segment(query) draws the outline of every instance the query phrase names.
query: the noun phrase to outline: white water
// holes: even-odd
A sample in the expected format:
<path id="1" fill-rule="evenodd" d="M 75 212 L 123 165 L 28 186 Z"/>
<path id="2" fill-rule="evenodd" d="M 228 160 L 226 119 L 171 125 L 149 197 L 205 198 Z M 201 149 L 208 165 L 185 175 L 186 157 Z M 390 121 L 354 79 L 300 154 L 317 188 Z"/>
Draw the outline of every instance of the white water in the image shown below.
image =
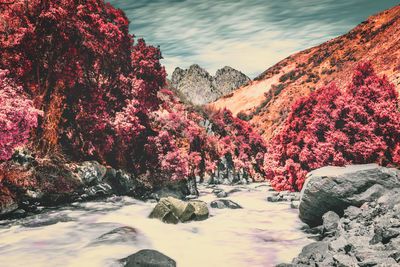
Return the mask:
<path id="1" fill-rule="evenodd" d="M 66 207 L 45 211 L 42 214 L 0 224 L 0 267 L 27 266 L 119 266 L 117 260 L 143 249 L 155 249 L 174 259 L 178 267 L 215 266 L 221 267 L 270 266 L 283 262 L 288 262 L 299 253 L 302 247 L 310 242 L 300 230 L 301 224 L 296 210 L 290 208 L 288 203 L 271 203 L 266 201 L 268 187 L 258 184 L 252 184 L 247 186 L 221 187 L 227 192 L 238 187 L 240 192 L 231 193 L 227 198 L 241 205 L 243 209 L 210 209 L 210 218 L 204 221 L 184 223 L 176 225 L 165 224 L 158 220 L 146 218 L 156 203 L 144 202 L 127 197 L 116 197 L 105 200 L 82 203 L 76 203 Z M 137 229 L 137 234 L 127 232 L 115 240 L 98 241 L 99 236 L 124 225 Z M 200 199 L 209 203 L 216 198 L 209 188 L 200 187 Z"/>

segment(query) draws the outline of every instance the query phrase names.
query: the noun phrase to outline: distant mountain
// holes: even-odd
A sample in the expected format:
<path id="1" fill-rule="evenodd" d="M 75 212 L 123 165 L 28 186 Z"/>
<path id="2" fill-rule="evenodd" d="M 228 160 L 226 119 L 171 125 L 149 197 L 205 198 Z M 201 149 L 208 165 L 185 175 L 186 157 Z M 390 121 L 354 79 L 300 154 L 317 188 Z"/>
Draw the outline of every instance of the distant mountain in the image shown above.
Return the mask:
<path id="1" fill-rule="evenodd" d="M 208 72 L 196 64 L 192 64 L 189 69 L 184 70 L 178 67 L 174 71 L 171 78 L 171 85 L 183 94 L 189 100 L 196 105 L 204 105 L 212 102 L 238 88 L 251 80 L 244 74 L 230 67 L 226 66 L 216 72 L 215 76 L 211 76 Z"/>
<path id="2" fill-rule="evenodd" d="M 391 82 L 397 86 L 399 92 L 400 88 L 400 5 L 393 8 L 372 16 L 345 35 L 339 37 L 317 46 L 295 54 L 287 58 L 270 68 L 246 85 L 231 93 L 229 97 L 221 98 L 209 106 L 217 108 L 228 108 L 236 115 L 249 121 L 258 131 L 262 133 L 264 138 L 269 139 L 277 133 L 285 120 L 294 101 L 305 95 L 333 81 L 342 89 L 351 79 L 353 71 L 359 62 L 371 61 L 378 75 L 385 74 Z"/>

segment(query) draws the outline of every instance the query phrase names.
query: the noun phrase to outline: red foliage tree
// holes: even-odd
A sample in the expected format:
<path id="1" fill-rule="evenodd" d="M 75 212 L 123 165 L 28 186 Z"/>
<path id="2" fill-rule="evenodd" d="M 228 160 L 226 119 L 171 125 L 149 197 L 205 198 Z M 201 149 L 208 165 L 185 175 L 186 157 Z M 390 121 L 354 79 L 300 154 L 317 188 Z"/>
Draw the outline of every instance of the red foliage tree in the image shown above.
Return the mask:
<path id="1" fill-rule="evenodd" d="M 399 161 L 394 149 L 400 140 L 400 114 L 398 110 L 397 94 L 393 86 L 385 77 L 381 78 L 377 77 L 370 63 L 359 65 L 354 73 L 352 81 L 345 92 L 341 92 L 333 83 L 320 89 L 301 99 L 295 103 L 283 128 L 280 132 L 272 141 L 264 161 L 264 167 L 267 177 L 275 188 L 279 190 L 301 190 L 308 171 L 327 165 L 341 166 L 348 164 L 378 163 L 385 165 Z"/>

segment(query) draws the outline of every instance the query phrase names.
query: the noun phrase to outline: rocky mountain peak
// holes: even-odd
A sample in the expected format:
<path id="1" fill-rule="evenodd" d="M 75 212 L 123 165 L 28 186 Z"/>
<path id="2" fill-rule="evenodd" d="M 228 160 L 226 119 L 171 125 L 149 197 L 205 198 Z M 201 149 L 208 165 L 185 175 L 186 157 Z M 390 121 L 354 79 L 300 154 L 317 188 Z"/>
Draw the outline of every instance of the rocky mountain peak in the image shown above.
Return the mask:
<path id="1" fill-rule="evenodd" d="M 251 80 L 246 75 L 241 72 L 234 69 L 228 66 L 225 66 L 224 68 L 217 70 L 217 71 L 214 77 L 214 86 L 219 89 L 222 93 L 224 95 L 225 95 L 238 88 L 244 84 L 248 83 Z"/>
<path id="2" fill-rule="evenodd" d="M 188 69 L 184 70 L 178 67 L 174 71 L 171 78 L 171 85 L 181 92 L 195 105 L 204 105 L 212 102 L 238 88 L 244 84 L 250 81 L 250 80 L 245 74 L 230 67 L 226 66 L 216 72 L 215 76 L 211 76 L 208 72 L 197 64 L 193 64 Z"/>

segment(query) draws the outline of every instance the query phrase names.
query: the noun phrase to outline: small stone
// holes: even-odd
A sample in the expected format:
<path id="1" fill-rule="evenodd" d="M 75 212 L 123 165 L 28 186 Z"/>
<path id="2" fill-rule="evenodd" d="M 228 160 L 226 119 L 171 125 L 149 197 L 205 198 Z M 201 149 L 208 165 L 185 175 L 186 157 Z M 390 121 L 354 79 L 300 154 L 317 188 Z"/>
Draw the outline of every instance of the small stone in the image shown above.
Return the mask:
<path id="1" fill-rule="evenodd" d="M 242 207 L 238 204 L 230 200 L 224 199 L 220 199 L 218 200 L 212 201 L 210 204 L 211 207 L 214 208 L 222 209 L 226 208 L 233 209 L 242 209 Z"/>
<path id="2" fill-rule="evenodd" d="M 226 192 L 222 191 L 222 192 L 217 193 L 217 197 L 219 198 L 223 198 L 228 196 Z"/>
<path id="3" fill-rule="evenodd" d="M 300 204 L 300 201 L 296 200 L 292 200 L 294 201 L 291 201 L 290 207 L 293 209 L 298 209 Z"/>
<path id="4" fill-rule="evenodd" d="M 348 219 L 353 220 L 358 217 L 361 213 L 361 212 L 360 208 L 358 208 L 354 206 L 349 206 L 344 212 L 344 217 L 346 218 L 350 218 Z"/>
<path id="5" fill-rule="evenodd" d="M 334 261 L 335 259 L 336 265 L 334 266 L 341 267 L 350 267 L 357 266 L 357 259 L 353 257 L 347 255 L 341 254 L 337 254 L 333 256 Z"/>
<path id="6" fill-rule="evenodd" d="M 328 233 L 332 233 L 336 231 L 338 227 L 338 225 L 340 218 L 335 212 L 331 211 L 329 211 L 322 216 L 323 222 L 324 231 Z"/>
<path id="7" fill-rule="evenodd" d="M 18 209 L 13 212 L 12 213 L 12 217 L 17 218 L 21 218 L 25 216 L 26 215 L 26 211 L 23 209 Z"/>
<path id="8" fill-rule="evenodd" d="M 336 252 L 343 252 L 345 251 L 345 247 L 348 246 L 348 241 L 342 236 L 341 236 L 337 239 L 332 241 L 329 245 L 329 249 Z"/>

